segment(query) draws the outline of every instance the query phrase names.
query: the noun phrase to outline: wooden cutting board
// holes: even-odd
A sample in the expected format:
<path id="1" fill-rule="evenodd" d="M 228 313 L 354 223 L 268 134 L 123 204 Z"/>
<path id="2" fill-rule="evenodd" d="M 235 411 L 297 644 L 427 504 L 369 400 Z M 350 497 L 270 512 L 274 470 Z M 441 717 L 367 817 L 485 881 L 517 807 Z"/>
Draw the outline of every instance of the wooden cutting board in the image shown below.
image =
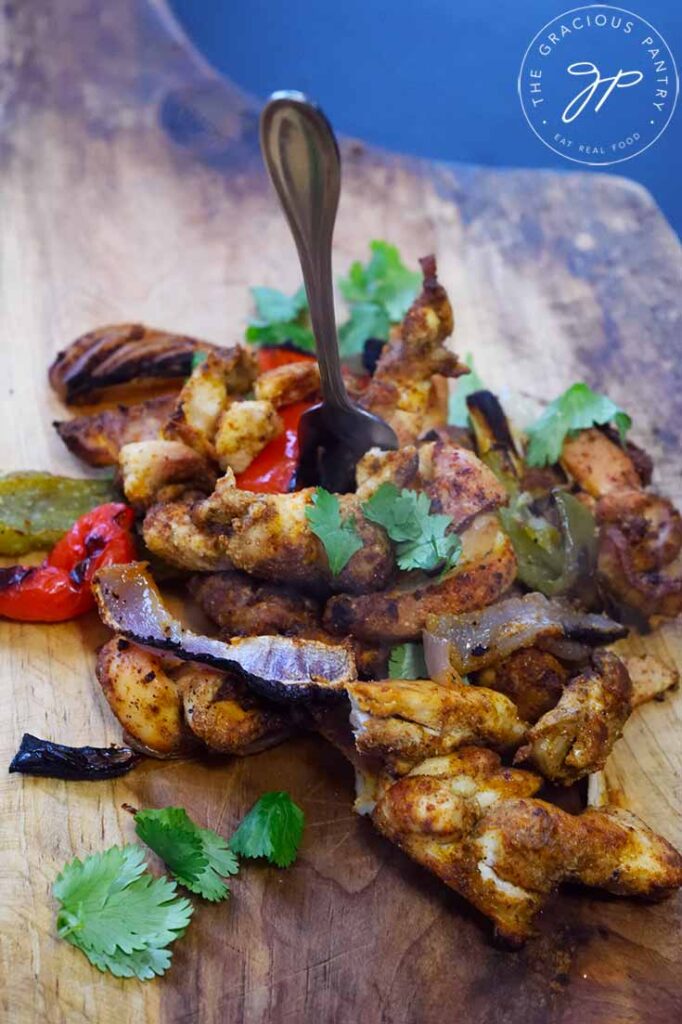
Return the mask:
<path id="1" fill-rule="evenodd" d="M 489 924 L 352 814 L 353 779 L 341 756 L 314 737 L 242 761 L 148 763 L 120 782 L 92 784 L 3 776 L 0 893 L 3 1020 L 22 1022 L 311 1022 L 420 1024 L 452 1019 L 499 1024 L 672 1021 L 681 1009 L 680 900 L 649 907 L 573 890 L 556 897 L 540 923 L 540 937 L 515 955 L 492 947 Z M 2 375 L 2 467 L 82 473 L 52 432 L 51 421 L 63 413 L 46 385 L 46 368 L 57 349 L 79 333 L 106 322 L 137 320 L 227 343 L 240 339 L 250 307 L 249 284 L 294 288 L 300 278 L 291 240 L 260 166 L 255 105 L 214 74 L 189 47 L 159 1 L 44 0 L 6 6 L 0 88 L 3 99 L 0 144 Z M 583 377 L 634 413 L 636 438 L 656 455 L 659 486 L 680 502 L 678 437 L 682 421 L 680 245 L 646 192 L 626 179 L 576 173 L 510 172 L 423 164 L 349 144 L 344 145 L 345 182 L 336 238 L 336 268 L 365 256 L 372 237 L 393 240 L 410 261 L 433 250 L 457 311 L 456 348 L 473 353 L 487 384 L 503 396 L 516 391 L 532 407 Z M 196 820 L 228 833 L 262 791 L 286 786 L 306 811 L 307 825 L 300 861 L 287 873 L 252 864 L 242 870 L 229 905 L 200 906 L 165 978 L 144 984 L 100 975 L 76 950 L 56 938 L 51 884 L 64 861 L 134 838 L 131 819 L 121 806 L 184 805 Z M 106 633 L 93 616 L 65 626 L 1 626 L 2 764 L 8 764 L 24 730 L 73 744 L 117 742 L 121 732 L 93 682 L 94 651 Z M 682 845 L 680 695 L 635 712 L 608 768 L 630 807 L 674 842 Z M 669 661 L 680 657 L 682 633 L 672 625 L 647 643 Z M 505 102 L 516 116 L 512 84 Z"/>

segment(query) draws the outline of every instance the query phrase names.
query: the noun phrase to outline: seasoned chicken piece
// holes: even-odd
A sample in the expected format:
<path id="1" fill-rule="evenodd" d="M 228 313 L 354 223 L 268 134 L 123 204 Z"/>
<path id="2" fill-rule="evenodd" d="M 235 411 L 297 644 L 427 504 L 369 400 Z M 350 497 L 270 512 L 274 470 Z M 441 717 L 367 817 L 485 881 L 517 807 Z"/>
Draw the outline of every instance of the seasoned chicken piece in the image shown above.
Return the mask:
<path id="1" fill-rule="evenodd" d="M 157 438 L 161 429 L 175 406 L 176 395 L 161 395 L 133 405 L 120 404 L 114 408 L 89 415 L 78 416 L 68 421 L 54 421 L 53 426 L 69 450 L 88 465 L 98 467 L 117 465 L 120 450 L 125 444 Z"/>
<path id="2" fill-rule="evenodd" d="M 578 482 L 581 488 L 593 497 L 598 498 L 610 493 L 633 489 L 640 489 L 641 482 L 633 463 L 626 451 L 598 428 L 591 428 L 567 437 L 563 445 L 560 462 L 565 471 Z"/>
<path id="3" fill-rule="evenodd" d="M 565 442 L 562 453 L 562 464 L 588 495 L 595 499 L 594 512 L 600 527 L 597 564 L 600 584 L 616 604 L 629 607 L 647 618 L 653 615 L 673 617 L 682 612 L 682 568 L 679 557 L 682 551 L 682 517 L 669 500 L 642 490 L 642 483 L 649 479 L 649 468 L 643 463 L 642 454 L 637 448 L 624 449 L 604 432 L 593 428 L 579 433 Z"/>
<path id="4" fill-rule="evenodd" d="M 138 508 L 147 508 L 156 501 L 174 499 L 190 489 L 209 493 L 214 487 L 216 475 L 207 462 L 194 450 L 181 442 L 159 439 L 129 443 L 122 447 L 119 456 L 119 463 L 124 493 L 129 503 Z"/>
<path id="5" fill-rule="evenodd" d="M 319 603 L 315 598 L 301 594 L 290 588 L 261 582 L 241 572 L 223 572 L 194 576 L 189 583 L 189 590 L 206 615 L 232 635 L 269 635 L 274 634 L 303 635 L 310 631 L 319 629 L 321 612 Z"/>
<path id="6" fill-rule="evenodd" d="M 214 440 L 215 452 L 218 462 L 223 470 L 230 468 L 236 473 L 243 472 L 271 440 L 283 432 L 284 426 L 272 402 L 263 400 L 244 400 L 230 404 L 220 416 Z"/>
<path id="7" fill-rule="evenodd" d="M 528 744 L 518 750 L 514 759 L 515 764 L 528 762 L 552 782 L 568 785 L 587 774 L 602 768 L 631 711 L 631 681 L 624 665 L 615 654 L 597 650 L 592 657 L 592 667 L 569 682 L 555 708 L 545 714 L 528 732 Z"/>
<path id="8" fill-rule="evenodd" d="M 485 669 L 477 675 L 476 685 L 484 686 L 504 694 L 515 704 L 522 719 L 528 722 L 535 722 L 544 714 L 554 708 L 561 696 L 569 673 L 552 653 L 533 647 L 517 650 L 494 666 Z"/>
<path id="9" fill-rule="evenodd" d="M 425 761 L 395 783 L 385 778 L 373 791 L 378 794 L 372 816 L 379 830 L 494 921 L 497 934 L 512 945 L 521 945 L 532 933 L 533 920 L 551 893 L 564 880 L 602 888 L 617 894 L 661 898 L 682 884 L 682 857 L 663 839 L 652 832 L 632 815 L 614 808 L 588 810 L 576 817 L 538 799 L 530 799 L 540 786 L 540 779 L 530 773 L 501 767 L 498 755 L 488 750 L 467 747 L 454 754 Z M 362 779 L 371 809 L 372 788 Z"/>
<path id="10" fill-rule="evenodd" d="M 320 397 L 320 371 L 317 361 L 302 361 L 283 365 L 261 373 L 255 383 L 255 394 L 257 399 L 270 402 L 277 408 L 305 400 L 313 400 Z"/>
<path id="11" fill-rule="evenodd" d="M 169 673 L 174 660 L 153 654 L 121 637 L 114 637 L 99 650 L 96 669 L 97 678 L 112 711 L 125 730 L 138 745 L 161 757 L 181 754 L 191 748 L 191 734 L 184 724 L 180 694 L 176 683 Z"/>
<path id="12" fill-rule="evenodd" d="M 215 459 L 214 438 L 220 416 L 236 396 L 246 394 L 252 387 L 257 374 L 257 359 L 255 354 L 240 344 L 220 353 L 210 353 L 204 361 L 194 368 L 179 395 L 175 408 L 163 430 L 165 439 L 182 441 L 208 459 Z"/>
<path id="13" fill-rule="evenodd" d="M 624 664 L 631 680 L 632 688 L 631 705 L 633 709 L 638 706 L 651 700 L 662 700 L 666 692 L 677 688 L 679 684 L 679 673 L 676 668 L 666 665 L 658 658 L 651 654 L 639 655 L 628 655 L 618 654 Z"/>
<path id="14" fill-rule="evenodd" d="M 359 462 L 356 471 L 358 485 L 357 494 L 364 502 L 385 482 L 394 483 L 396 487 L 424 491 L 430 499 L 432 512 L 447 514 L 452 519 L 453 529 L 459 530 L 480 512 L 493 510 L 508 503 L 507 492 L 487 466 L 471 450 L 438 440 L 421 443 L 417 446 L 407 445 L 396 451 L 382 451 L 372 448 Z"/>
<path id="15" fill-rule="evenodd" d="M 195 520 L 199 525 L 221 532 L 222 550 L 237 568 L 260 578 L 312 590 L 323 588 L 361 593 L 379 589 L 386 584 L 394 568 L 394 554 L 385 532 L 362 515 L 356 495 L 338 495 L 342 519 L 354 518 L 356 529 L 364 546 L 354 554 L 338 576 L 332 576 L 324 546 L 312 531 L 305 512 L 312 507 L 313 488 L 285 494 L 264 494 L 242 491 L 234 487 L 234 478 L 228 475 L 217 482 L 214 494 L 196 507 Z"/>
<path id="16" fill-rule="evenodd" d="M 363 407 L 385 419 L 395 429 L 400 445 L 412 442 L 428 430 L 446 424 L 448 395 L 445 378 L 458 376 L 469 371 L 443 343 L 454 327 L 452 311 L 447 295 L 437 279 L 435 258 L 430 256 L 420 260 L 424 276 L 423 291 L 408 311 L 397 335 L 384 347 L 371 382 L 359 400 Z"/>
<path id="17" fill-rule="evenodd" d="M 462 553 L 457 566 L 442 579 L 416 574 L 381 592 L 359 596 L 340 594 L 331 598 L 327 604 L 323 621 L 326 628 L 336 635 L 351 635 L 374 642 L 399 642 L 420 639 L 428 615 L 461 612 L 481 608 L 498 599 L 512 584 L 516 575 L 516 559 L 509 539 L 500 527 L 496 515 L 482 514 L 462 534 Z"/>
<path id="18" fill-rule="evenodd" d="M 118 324 L 101 327 L 79 337 L 65 350 L 59 352 L 49 370 L 49 380 L 52 387 L 66 404 L 82 404 L 101 396 L 102 392 L 118 389 L 123 385 L 148 385 L 187 377 L 191 371 L 192 359 L 196 352 L 222 351 L 215 346 L 189 337 L 147 327 L 140 324 Z"/>
<path id="19" fill-rule="evenodd" d="M 250 693 L 243 684 L 226 674 L 203 666 L 187 664 L 178 675 L 177 681 L 181 695 L 186 721 L 192 731 L 211 751 L 242 756 L 258 752 L 280 742 L 291 734 L 292 730 L 286 716 Z"/>
<path id="20" fill-rule="evenodd" d="M 446 754 L 465 745 L 475 743 L 503 750 L 517 746 L 525 736 L 526 727 L 519 717 L 515 705 L 504 696 L 493 691 L 460 683 L 444 686 L 428 680 L 389 680 L 376 682 L 350 684 L 345 687 L 352 705 L 350 719 L 357 750 L 361 753 L 380 757 L 383 763 L 394 773 L 403 774 L 425 758 Z"/>
<path id="21" fill-rule="evenodd" d="M 207 529 L 197 527 L 192 518 L 192 510 L 200 496 L 195 493 L 184 497 L 180 500 L 165 502 L 154 505 L 148 510 L 143 523 L 143 537 L 148 550 L 174 567 L 194 571 L 226 570 L 232 567 L 231 561 L 223 552 L 219 536 Z"/>

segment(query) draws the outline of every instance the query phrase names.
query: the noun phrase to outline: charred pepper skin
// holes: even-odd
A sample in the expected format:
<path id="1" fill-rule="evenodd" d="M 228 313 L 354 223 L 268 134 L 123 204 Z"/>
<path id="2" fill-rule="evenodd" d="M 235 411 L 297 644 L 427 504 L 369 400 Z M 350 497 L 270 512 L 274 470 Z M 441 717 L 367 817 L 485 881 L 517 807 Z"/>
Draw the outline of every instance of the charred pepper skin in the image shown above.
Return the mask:
<path id="1" fill-rule="evenodd" d="M 25 733 L 20 746 L 9 767 L 9 772 L 68 780 L 96 781 L 118 777 L 130 771 L 142 759 L 142 755 L 128 747 L 117 747 L 99 748 L 88 746 L 78 748 L 60 744 Z"/>

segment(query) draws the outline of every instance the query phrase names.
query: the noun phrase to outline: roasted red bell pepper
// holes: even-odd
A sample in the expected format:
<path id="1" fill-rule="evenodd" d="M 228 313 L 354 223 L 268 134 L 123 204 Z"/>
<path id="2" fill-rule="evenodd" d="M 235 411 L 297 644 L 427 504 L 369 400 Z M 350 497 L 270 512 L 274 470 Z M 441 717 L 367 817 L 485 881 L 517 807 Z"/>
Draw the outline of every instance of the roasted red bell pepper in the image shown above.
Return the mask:
<path id="1" fill-rule="evenodd" d="M 289 405 L 279 410 L 279 414 L 284 423 L 285 431 L 272 440 L 254 459 L 245 471 L 236 475 L 236 482 L 239 489 L 265 493 L 284 493 L 288 491 L 296 469 L 298 458 L 298 426 L 303 413 L 318 403 L 304 401 Z"/>
<path id="2" fill-rule="evenodd" d="M 258 350 L 258 358 L 259 374 L 280 366 L 298 362 L 309 362 L 315 360 L 315 356 L 290 347 L 286 345 L 263 347 Z"/>
<path id="3" fill-rule="evenodd" d="M 20 621 L 56 622 L 74 618 L 90 610 L 95 604 L 90 585 L 95 572 L 103 566 L 136 560 L 137 555 L 132 531 L 134 516 L 132 509 L 121 503 L 108 503 L 97 507 L 79 518 L 70 529 L 58 542 L 42 564 L 35 567 L 16 566 L 0 569 L 0 616 Z"/>

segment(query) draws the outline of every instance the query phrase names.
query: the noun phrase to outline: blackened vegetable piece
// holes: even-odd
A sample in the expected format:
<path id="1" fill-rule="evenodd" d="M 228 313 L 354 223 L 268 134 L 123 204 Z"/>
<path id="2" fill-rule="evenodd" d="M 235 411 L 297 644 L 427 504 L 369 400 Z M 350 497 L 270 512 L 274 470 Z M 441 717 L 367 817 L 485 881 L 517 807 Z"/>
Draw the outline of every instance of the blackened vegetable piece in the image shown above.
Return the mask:
<path id="1" fill-rule="evenodd" d="M 127 747 L 118 747 L 98 748 L 90 746 L 72 747 L 56 743 L 25 733 L 20 746 L 9 767 L 9 772 L 71 780 L 94 781 L 117 777 L 127 773 L 142 759 L 142 755 Z"/>

